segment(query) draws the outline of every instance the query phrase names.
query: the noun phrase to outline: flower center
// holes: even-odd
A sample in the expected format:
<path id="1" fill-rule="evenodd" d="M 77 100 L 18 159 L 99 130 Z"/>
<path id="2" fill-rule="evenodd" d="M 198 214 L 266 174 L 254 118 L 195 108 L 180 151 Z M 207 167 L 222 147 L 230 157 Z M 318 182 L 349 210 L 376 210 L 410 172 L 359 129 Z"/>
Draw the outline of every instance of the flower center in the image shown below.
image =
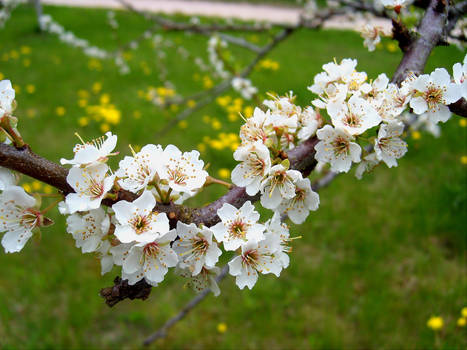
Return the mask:
<path id="1" fill-rule="evenodd" d="M 361 126 L 361 120 L 358 116 L 353 113 L 350 113 L 346 115 L 343 121 L 344 124 L 351 127 L 357 127 Z"/>
<path id="2" fill-rule="evenodd" d="M 168 171 L 169 175 L 169 179 L 176 183 L 177 184 L 181 185 L 185 185 L 186 183 L 185 181 L 188 177 L 182 170 L 180 167 L 176 167 L 175 169 L 169 169 Z"/>
<path id="3" fill-rule="evenodd" d="M 41 221 L 41 218 L 42 214 L 38 211 L 37 211 L 30 208 L 25 210 L 24 210 L 20 218 L 20 225 L 27 228 L 32 229 L 39 226 Z"/>
<path id="4" fill-rule="evenodd" d="M 149 217 L 147 216 L 135 216 L 130 222 L 132 226 L 137 234 L 141 234 L 148 230 L 149 222 Z"/>
<path id="5" fill-rule="evenodd" d="M 425 92 L 424 98 L 426 101 L 430 110 L 435 110 L 439 106 L 437 105 L 442 104 L 443 98 L 443 90 L 438 87 L 432 86 Z"/>
<path id="6" fill-rule="evenodd" d="M 198 236 L 193 239 L 193 244 L 192 244 L 194 252 L 200 255 L 204 255 L 209 247 L 209 246 L 208 242 L 202 237 Z"/>
<path id="7" fill-rule="evenodd" d="M 247 225 L 239 219 L 237 219 L 230 225 L 229 232 L 231 237 L 238 238 L 245 238 L 245 237 L 247 230 Z"/>
<path id="8" fill-rule="evenodd" d="M 153 257 L 153 258 L 157 256 L 159 252 L 159 246 L 157 243 L 153 242 L 145 245 L 143 249 L 143 255 L 146 257 Z"/>
<path id="9" fill-rule="evenodd" d="M 252 177 L 259 176 L 263 175 L 265 164 L 265 162 L 261 159 L 259 157 L 256 153 L 253 153 L 251 157 L 248 158 L 248 164 L 251 170 L 249 173 L 244 176 L 247 177 Z"/>
<path id="10" fill-rule="evenodd" d="M 258 265 L 259 261 L 259 254 L 257 250 L 253 249 L 248 251 L 247 251 L 243 254 L 242 255 L 242 264 L 254 268 Z"/>
<path id="11" fill-rule="evenodd" d="M 335 154 L 337 156 L 345 154 L 347 154 L 349 150 L 349 145 L 350 147 L 348 140 L 341 136 L 339 136 L 332 142 L 332 146 Z"/>

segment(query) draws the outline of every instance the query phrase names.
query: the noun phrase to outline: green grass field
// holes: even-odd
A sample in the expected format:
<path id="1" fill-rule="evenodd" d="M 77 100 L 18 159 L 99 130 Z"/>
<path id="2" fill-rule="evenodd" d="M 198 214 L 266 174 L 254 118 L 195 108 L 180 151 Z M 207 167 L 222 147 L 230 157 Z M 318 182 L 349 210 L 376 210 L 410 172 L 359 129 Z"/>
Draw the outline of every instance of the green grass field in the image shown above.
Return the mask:
<path id="1" fill-rule="evenodd" d="M 210 296 L 182 322 L 176 325 L 166 338 L 152 345 L 158 349 L 320 349 L 343 348 L 412 349 L 465 349 L 467 345 L 466 329 L 456 326 L 462 308 L 467 306 L 466 252 L 467 193 L 466 167 L 460 157 L 467 155 L 467 128 L 460 125 L 460 117 L 454 117 L 442 127 L 442 137 L 437 139 L 425 133 L 418 139 L 409 139 L 409 151 L 397 168 L 380 167 L 359 182 L 351 173 L 339 177 L 321 193 L 321 209 L 312 213 L 305 224 L 291 227 L 291 232 L 304 237 L 295 242 L 290 266 L 280 277 L 262 276 L 253 290 L 240 291 L 230 276 L 221 284 L 222 294 L 217 298 Z M 78 50 L 64 45 L 52 36 L 35 32 L 34 12 L 25 6 L 17 10 L 0 34 L 0 74 L 21 88 L 17 94 L 19 127 L 25 139 L 35 151 L 55 161 L 71 156 L 77 130 L 86 139 L 99 136 L 107 126 L 89 116 L 83 104 L 98 105 L 101 99 L 109 99 L 121 113 L 121 121 L 109 128 L 119 135 L 119 152 L 129 154 L 128 143 L 141 146 L 148 143 L 175 144 L 185 151 L 206 143 L 203 137 L 218 138 L 220 132 L 237 133 L 241 120 L 229 121 L 226 111 L 215 103 L 186 120 L 186 124 L 156 138 L 156 134 L 175 113 L 159 109 L 141 97 L 149 86 L 160 87 L 151 43 L 143 43 L 138 51 L 132 53 L 132 74 L 120 76 L 113 63 L 92 61 Z M 111 285 L 117 269 L 101 278 L 97 260 L 91 255 L 82 255 L 65 229 L 63 219 L 55 214 L 56 226 L 43 230 L 41 243 L 30 241 L 20 254 L 0 254 L 0 347 L 4 349 L 101 348 L 138 348 L 143 339 L 162 324 L 195 295 L 183 287 L 183 281 L 171 273 L 146 301 L 125 301 L 110 310 L 98 295 L 100 288 Z M 384 47 L 371 54 L 364 49 L 358 34 L 342 31 L 300 31 L 270 54 L 269 58 L 281 64 L 279 71 L 256 70 L 251 78 L 261 91 L 296 92 L 300 103 L 308 104 L 312 97 L 306 89 L 323 64 L 335 58 L 358 57 L 360 69 L 374 79 L 379 72 L 393 73 L 401 57 L 400 52 L 390 52 Z M 114 48 L 111 33 L 105 23 L 106 11 L 97 10 L 45 7 L 45 11 L 70 30 L 100 46 Z M 166 61 L 170 66 L 169 77 L 181 94 L 203 89 L 203 73 L 197 72 L 190 60 L 185 61 L 172 49 L 168 49 Z M 452 47 L 437 48 L 428 63 L 427 71 L 444 66 L 451 72 L 452 64 L 463 59 L 462 52 Z M 220 169 L 234 167 L 231 149 L 219 150 L 207 147 L 201 157 L 212 164 L 209 172 L 215 176 Z M 150 25 L 134 15 L 119 13 L 121 41 L 133 38 Z M 196 55 L 206 56 L 206 37 L 169 33 L 168 37 L 177 45 L 182 45 Z M 210 188 L 190 203 L 194 205 L 204 204 L 223 193 L 223 188 Z M 425 325 L 431 315 L 443 316 L 445 326 L 436 334 Z M 239 48 L 232 52 L 245 63 L 252 57 Z M 250 34 L 249 39 L 264 42 L 264 37 Z M 218 331 L 219 324 L 226 324 L 226 332 Z M 38 186 L 25 178 L 27 186 Z"/>

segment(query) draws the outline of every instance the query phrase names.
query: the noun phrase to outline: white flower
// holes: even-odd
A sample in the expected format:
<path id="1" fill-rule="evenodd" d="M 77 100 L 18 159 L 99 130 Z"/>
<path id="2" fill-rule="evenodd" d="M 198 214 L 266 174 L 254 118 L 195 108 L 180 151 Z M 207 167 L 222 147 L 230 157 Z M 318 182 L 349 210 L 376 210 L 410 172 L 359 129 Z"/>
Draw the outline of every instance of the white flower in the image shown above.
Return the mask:
<path id="1" fill-rule="evenodd" d="M 329 84 L 337 82 L 342 81 L 355 72 L 355 69 L 357 64 L 357 60 L 347 58 L 342 60 L 340 64 L 334 62 L 330 62 L 321 66 L 325 72 L 318 73 L 314 78 L 314 84 L 307 88 L 312 92 L 320 96 L 326 89 Z"/>
<path id="2" fill-rule="evenodd" d="M 173 248 L 179 257 L 179 266 L 182 268 L 188 268 L 192 275 L 193 276 L 198 275 L 204 266 L 211 268 L 215 266 L 222 252 L 218 247 L 216 243 L 212 241 L 212 237 L 213 233 L 210 229 L 205 227 L 199 228 L 194 224 L 187 225 L 179 221 L 177 223 L 177 234 L 180 238 L 173 243 Z"/>
<path id="3" fill-rule="evenodd" d="M 331 164 L 331 171 L 338 172 L 349 172 L 352 162 L 360 162 L 361 148 L 358 144 L 353 142 L 353 137 L 344 131 L 342 130 L 332 128 L 330 125 L 325 125 L 323 128 L 317 131 L 317 136 L 320 141 L 315 147 L 316 153 L 315 158 L 319 161 Z"/>
<path id="4" fill-rule="evenodd" d="M 12 87 L 10 80 L 4 80 L 0 81 L 0 119 L 5 114 L 11 114 L 13 111 L 14 107 L 15 91 Z"/>
<path id="5" fill-rule="evenodd" d="M 220 295 L 220 290 L 217 284 L 216 277 L 220 274 L 220 269 L 217 267 L 207 268 L 209 267 L 203 267 L 200 273 L 195 276 L 194 277 L 189 269 L 179 270 L 178 273 L 182 276 L 189 279 L 189 280 L 186 284 L 189 288 L 193 289 L 195 292 L 200 293 L 208 287 L 216 297 Z"/>
<path id="6" fill-rule="evenodd" d="M 17 185 L 16 184 L 16 177 L 12 171 L 6 168 L 0 166 L 0 191 L 2 191 L 11 186 Z"/>
<path id="7" fill-rule="evenodd" d="M 76 193 L 71 193 L 66 196 L 65 202 L 70 213 L 74 213 L 77 211 L 87 211 L 98 208 L 106 194 L 113 186 L 115 175 L 108 175 L 107 173 L 109 169 L 107 165 L 102 163 L 84 168 L 72 167 L 67 176 L 67 181 Z"/>
<path id="8" fill-rule="evenodd" d="M 258 223 L 260 216 L 250 201 L 247 201 L 239 210 L 226 202 L 217 212 L 217 213 L 221 221 L 211 228 L 217 241 L 219 242 L 223 242 L 225 250 L 235 250 L 245 243 L 252 241 L 258 241 L 264 238 L 263 232 L 265 228 L 264 225 Z"/>
<path id="9" fill-rule="evenodd" d="M 467 54 L 464 58 L 463 64 L 459 63 L 456 63 L 453 67 L 453 77 L 456 84 L 460 86 L 463 99 L 467 99 Z"/>
<path id="10" fill-rule="evenodd" d="M 157 172 L 162 168 L 162 157 L 163 151 L 160 145 L 147 144 L 141 150 L 132 157 L 127 156 L 119 162 L 119 168 L 115 174 L 118 178 L 122 178 L 118 182 L 123 189 L 136 193 L 144 188 L 152 181 L 156 178 Z"/>
<path id="11" fill-rule="evenodd" d="M 367 155 L 366 155 L 358 166 L 357 166 L 355 174 L 356 178 L 360 180 L 362 179 L 363 173 L 368 172 L 370 172 L 376 165 L 380 163 L 380 161 L 377 157 L 376 153 L 371 153 Z"/>
<path id="12" fill-rule="evenodd" d="M 366 24 L 361 30 L 361 37 L 364 38 L 364 47 L 367 47 L 369 52 L 373 52 L 375 49 L 377 44 L 379 44 L 381 40 L 380 35 L 382 32 L 384 35 L 382 28 L 374 25 Z"/>
<path id="13" fill-rule="evenodd" d="M 129 284 L 133 285 L 143 278 L 151 285 L 157 285 L 157 283 L 162 282 L 169 267 L 173 267 L 177 265 L 178 259 L 177 255 L 174 250 L 170 247 L 170 243 L 175 239 L 177 235 L 176 230 L 172 230 L 152 242 L 144 243 L 139 243 L 134 245 L 128 244 L 123 244 L 109 249 L 114 257 L 115 264 L 122 266 L 122 275 L 129 280 Z"/>
<path id="14" fill-rule="evenodd" d="M 114 261 L 113 257 L 110 253 L 111 245 L 109 241 L 107 240 L 102 240 L 97 250 L 98 256 L 100 260 L 101 268 L 101 275 L 103 275 L 111 271 L 114 265 Z"/>
<path id="15" fill-rule="evenodd" d="M 250 143 L 258 141 L 265 143 L 268 138 L 272 133 L 273 130 L 266 130 L 265 125 L 269 115 L 271 111 L 263 112 L 260 108 L 256 107 L 252 116 L 246 120 L 246 123 L 241 126 L 240 131 L 240 137 L 243 143 Z"/>
<path id="16" fill-rule="evenodd" d="M 283 200 L 289 199 L 295 197 L 295 182 L 302 177 L 300 172 L 293 170 L 288 170 L 281 164 L 277 164 L 271 168 L 269 175 L 262 181 L 260 190 L 262 194 L 260 200 L 263 207 L 270 209 L 274 209 L 278 207 Z"/>
<path id="17" fill-rule="evenodd" d="M 158 213 L 153 211 L 156 204 L 156 200 L 150 191 L 144 191 L 142 195 L 132 202 L 122 200 L 114 204 L 111 208 L 114 210 L 117 223 L 115 230 L 115 236 L 123 243 L 129 243 L 134 241 L 140 243 L 145 243 L 150 242 L 169 231 L 169 221 L 165 213 Z"/>
<path id="18" fill-rule="evenodd" d="M 290 262 L 290 259 L 287 253 L 289 253 L 293 250 L 288 245 L 291 240 L 289 237 L 290 235 L 288 226 L 284 223 L 281 222 L 281 216 L 276 212 L 270 220 L 265 223 L 266 228 L 265 235 L 266 238 L 270 238 L 273 243 L 273 245 L 277 245 L 277 240 L 279 243 L 278 248 L 275 254 L 281 263 L 284 269 L 288 267 Z"/>
<path id="19" fill-rule="evenodd" d="M 258 277 L 258 272 L 263 274 L 274 273 L 278 278 L 283 267 L 283 263 L 276 252 L 279 250 L 279 241 L 274 237 L 269 236 L 269 237 L 259 242 L 250 242 L 242 246 L 242 251 L 241 255 L 236 257 L 229 262 L 229 273 L 234 276 L 236 276 L 236 283 L 239 288 L 242 289 L 246 286 L 250 289 L 255 285 Z"/>
<path id="20" fill-rule="evenodd" d="M 304 222 L 308 216 L 310 210 L 314 211 L 318 209 L 320 201 L 318 193 L 314 192 L 311 188 L 310 180 L 307 178 L 300 178 L 295 181 L 295 196 L 291 198 L 282 201 L 278 208 L 279 212 L 287 214 L 290 219 L 296 224 L 300 224 Z"/>
<path id="21" fill-rule="evenodd" d="M 234 159 L 241 162 L 241 163 L 236 166 L 232 172 L 231 177 L 233 183 L 238 186 L 245 187 L 246 191 L 249 195 L 255 195 L 259 190 L 262 179 L 269 173 L 271 166 L 270 153 L 267 147 L 258 141 L 239 148 L 234 153 Z"/>
<path id="22" fill-rule="evenodd" d="M 391 9 L 393 9 L 398 13 L 400 13 L 401 9 L 403 8 L 412 2 L 414 0 L 380 0 L 384 7 Z"/>
<path id="23" fill-rule="evenodd" d="M 381 118 L 373 107 L 365 100 L 355 95 L 353 95 L 348 102 L 341 105 L 340 108 L 327 109 L 330 115 L 334 126 L 339 129 L 343 129 L 351 135 L 359 135 L 363 133 L 367 130 L 377 125 L 381 122 Z"/>
<path id="24" fill-rule="evenodd" d="M 201 188 L 204 184 L 208 175 L 208 173 L 203 169 L 204 165 L 203 161 L 199 159 L 199 152 L 195 150 L 188 152 L 182 153 L 176 146 L 168 145 L 163 152 L 163 166 L 161 169 L 160 178 L 167 180 L 169 185 L 173 190 L 181 192 L 189 192 Z"/>
<path id="25" fill-rule="evenodd" d="M 311 107 L 307 107 L 299 116 L 299 124 L 300 126 L 298 130 L 297 136 L 300 141 L 304 141 L 315 135 L 317 130 L 320 125 L 322 121 L 321 115 Z"/>
<path id="26" fill-rule="evenodd" d="M 0 195 L 0 232 L 6 232 L 1 241 L 6 253 L 18 252 L 21 250 L 32 235 L 33 229 L 42 225 L 44 218 L 40 212 L 34 208 L 36 200 L 25 192 L 23 188 L 16 186 L 10 186 L 3 191 Z"/>
<path id="27" fill-rule="evenodd" d="M 392 123 L 382 125 L 378 133 L 378 137 L 375 141 L 375 145 L 374 147 L 376 155 L 378 159 L 384 161 L 387 165 L 389 167 L 397 166 L 397 159 L 401 158 L 407 151 L 407 144 L 401 139 L 398 137 L 403 134 L 404 129 L 404 125 L 401 123 L 392 122 Z"/>
<path id="28" fill-rule="evenodd" d="M 74 154 L 74 158 L 70 160 L 62 159 L 60 160 L 61 164 L 70 164 L 74 166 L 83 166 L 92 165 L 96 163 L 103 163 L 107 161 L 110 155 L 114 155 L 117 153 L 112 153 L 116 145 L 117 141 L 117 136 L 112 134 L 111 132 L 108 132 L 104 135 L 108 138 L 101 137 L 90 142 L 80 144 L 76 144 L 73 150 Z"/>
<path id="29" fill-rule="evenodd" d="M 443 68 L 438 68 L 429 75 L 420 75 L 413 84 L 413 87 L 416 91 L 410 102 L 410 106 L 416 114 L 421 114 L 428 112 L 429 116 L 433 122 L 445 122 L 449 119 L 451 114 L 447 105 L 456 102 L 462 96 L 460 87 L 454 83 L 451 83 L 451 79 L 447 71 Z"/>
<path id="30" fill-rule="evenodd" d="M 233 78 L 231 83 L 233 88 L 242 95 L 242 97 L 246 99 L 246 100 L 250 100 L 257 92 L 258 91 L 256 87 L 252 86 L 251 80 L 242 78 L 240 77 L 237 77 Z"/>
<path id="31" fill-rule="evenodd" d="M 96 251 L 101 243 L 104 236 L 108 234 L 110 224 L 110 220 L 108 216 L 102 208 L 98 208 L 82 215 L 78 213 L 75 213 L 68 217 L 66 221 L 67 225 L 67 232 L 71 234 L 76 242 L 76 247 L 81 248 L 83 253 L 88 253 Z"/>
<path id="32" fill-rule="evenodd" d="M 385 91 L 381 105 L 378 109 L 378 112 L 382 119 L 387 122 L 397 120 L 401 118 L 401 115 L 406 108 L 410 101 L 411 97 L 411 91 L 410 87 L 406 84 L 402 84 L 400 88 L 395 84 L 390 83 Z"/>

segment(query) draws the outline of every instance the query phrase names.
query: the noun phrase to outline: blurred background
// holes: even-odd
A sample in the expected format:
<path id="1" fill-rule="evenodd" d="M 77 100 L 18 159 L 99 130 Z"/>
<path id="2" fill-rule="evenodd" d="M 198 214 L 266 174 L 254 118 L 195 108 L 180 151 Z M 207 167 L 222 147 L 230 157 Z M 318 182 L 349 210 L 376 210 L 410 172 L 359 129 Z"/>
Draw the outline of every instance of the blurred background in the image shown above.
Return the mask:
<path id="1" fill-rule="evenodd" d="M 243 349 L 417 348 L 460 349 L 467 347 L 466 328 L 458 324 L 462 308 L 467 307 L 466 252 L 467 193 L 467 122 L 454 115 L 443 127 L 439 139 L 425 132 L 415 132 L 408 139 L 409 151 L 396 168 L 389 169 L 383 164 L 359 181 L 352 172 L 338 177 L 331 185 L 320 192 L 321 202 L 319 210 L 311 213 L 304 225 L 291 225 L 291 233 L 303 236 L 294 242 L 290 265 L 278 279 L 271 275 L 261 276 L 253 290 L 239 290 L 230 276 L 220 284 L 220 297 L 210 296 L 162 339 L 153 344 L 152 348 Z M 56 162 L 62 157 L 71 158 L 76 131 L 85 139 L 95 138 L 109 130 L 119 135 L 118 150 L 122 156 L 129 154 L 129 143 L 136 149 L 148 143 L 174 144 L 184 151 L 199 149 L 211 175 L 228 180 L 235 163 L 231 154 L 239 144 L 238 133 L 242 121 L 237 112 L 250 115 L 256 104 L 229 90 L 166 133 L 159 133 L 184 106 L 176 105 L 163 109 L 151 102 L 156 95 L 163 100 L 177 94 L 184 95 L 211 88 L 217 81 L 180 53 L 180 46 L 196 57 L 207 58 L 207 37 L 167 31 L 159 43 L 149 40 L 140 42 L 138 50 L 123 51 L 130 68 L 129 74 L 121 75 L 114 63 L 84 55 L 82 51 L 64 44 L 51 34 L 37 32 L 36 14 L 31 6 L 20 5 L 0 33 L 0 79 L 11 79 L 17 94 L 19 129 L 25 139 L 37 153 Z M 42 229 L 42 240 L 28 243 L 20 254 L 0 254 L 0 347 L 4 349 L 29 348 L 135 348 L 195 295 L 191 290 L 184 288 L 182 279 L 171 272 L 146 301 L 125 301 L 110 309 L 97 293 L 120 273 L 117 268 L 101 278 L 99 262 L 92 254 L 83 255 L 65 229 L 64 218 L 54 213 L 55 226 Z M 299 105 L 308 106 L 313 97 L 307 88 L 324 63 L 348 57 L 358 58 L 358 68 L 374 80 L 381 71 L 391 76 L 402 57 L 396 42 L 385 38 L 374 53 L 368 53 L 357 32 L 330 29 L 321 31 L 300 30 L 261 61 L 250 77 L 264 99 L 267 92 L 283 94 L 293 89 Z M 45 5 L 43 10 L 68 30 L 97 46 L 111 51 L 116 49 L 115 36 L 124 44 L 149 27 L 136 13 L 115 11 L 119 26 L 115 31 L 109 30 L 107 10 Z M 452 65 L 463 60 L 465 53 L 453 46 L 436 48 L 425 71 L 444 66 L 451 73 Z M 189 205 L 204 205 L 224 193 L 223 188 L 212 186 L 190 201 Z M 24 176 L 21 181 L 26 190 L 50 192 L 51 188 Z M 248 64 L 253 54 L 233 46 L 229 49 L 239 63 Z M 248 33 L 245 37 L 258 45 L 267 43 L 263 33 Z M 433 316 L 441 317 L 444 325 L 436 331 L 426 323 Z M 161 81 L 160 66 L 168 67 L 167 78 L 174 84 L 171 89 Z M 164 51 L 163 63 L 155 59 L 154 52 L 159 49 Z M 291 0 L 270 1 L 296 4 Z M 213 19 L 200 18 L 207 23 Z"/>

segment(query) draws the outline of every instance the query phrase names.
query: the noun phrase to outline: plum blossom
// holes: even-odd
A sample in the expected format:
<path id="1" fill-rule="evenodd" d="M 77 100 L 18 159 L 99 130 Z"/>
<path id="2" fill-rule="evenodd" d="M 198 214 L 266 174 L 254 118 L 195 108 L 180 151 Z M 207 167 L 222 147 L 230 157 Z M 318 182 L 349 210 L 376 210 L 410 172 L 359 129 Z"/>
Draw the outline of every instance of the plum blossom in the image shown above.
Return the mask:
<path id="1" fill-rule="evenodd" d="M 276 240 L 278 240 L 279 244 L 277 251 L 274 253 L 278 258 L 282 265 L 284 269 L 288 267 L 290 262 L 290 259 L 287 253 L 291 253 L 292 249 L 288 244 L 291 240 L 288 225 L 282 222 L 281 221 L 281 215 L 276 212 L 270 220 L 265 223 L 266 228 L 265 233 L 265 237 L 267 238 L 271 237 L 271 241 L 276 245 Z"/>
<path id="2" fill-rule="evenodd" d="M 367 155 L 366 155 L 356 168 L 355 175 L 357 179 L 361 180 L 363 175 L 365 172 L 369 172 L 374 169 L 374 167 L 380 163 L 380 161 L 377 156 L 376 153 L 371 153 Z"/>
<path id="3" fill-rule="evenodd" d="M 113 257 L 110 253 L 111 245 L 109 241 L 107 240 L 102 240 L 98 247 L 96 251 L 99 259 L 100 259 L 101 271 L 101 275 L 103 275 L 111 271 L 114 265 L 114 261 Z"/>
<path id="4" fill-rule="evenodd" d="M 212 239 L 213 233 L 209 228 L 205 227 L 198 228 L 194 223 L 187 225 L 179 221 L 177 223 L 177 234 L 180 238 L 173 243 L 173 248 L 179 257 L 179 264 L 180 268 L 187 268 L 191 272 L 192 276 L 198 275 L 204 266 L 210 268 L 214 267 L 222 253 L 215 242 Z"/>
<path id="5" fill-rule="evenodd" d="M 249 100 L 258 92 L 258 89 L 252 85 L 251 80 L 239 77 L 234 77 L 236 78 L 233 78 L 231 83 L 234 90 L 240 93 L 244 99 Z"/>
<path id="6" fill-rule="evenodd" d="M 75 240 L 77 248 L 81 248 L 83 253 L 88 253 L 96 251 L 102 242 L 103 237 L 108 234 L 110 226 L 110 221 L 109 217 L 102 208 L 98 208 L 82 214 L 78 213 L 75 213 L 69 216 L 66 221 L 67 225 L 67 232 L 71 234 Z"/>
<path id="7" fill-rule="evenodd" d="M 377 125 L 381 122 L 381 118 L 373 107 L 366 100 L 355 95 L 353 95 L 345 105 L 345 103 L 338 107 L 330 109 L 328 107 L 328 112 L 330 115 L 334 126 L 347 132 L 351 135 L 359 135 L 363 133 L 367 130 Z"/>
<path id="8" fill-rule="evenodd" d="M 401 123 L 392 122 L 392 123 L 382 125 L 378 133 L 378 137 L 375 141 L 375 145 L 374 147 L 376 155 L 378 159 L 384 161 L 387 165 L 389 167 L 397 166 L 397 159 L 401 158 L 407 151 L 407 144 L 398 136 L 401 136 L 404 130 L 404 125 Z"/>
<path id="9" fill-rule="evenodd" d="M 195 276 L 194 277 L 189 269 L 181 269 L 177 272 L 182 276 L 190 280 L 185 285 L 198 293 L 200 293 L 208 287 L 216 297 L 220 295 L 220 290 L 217 283 L 216 278 L 220 273 L 220 269 L 217 267 L 212 267 L 210 268 L 205 266 L 201 269 L 200 273 Z"/>
<path id="10" fill-rule="evenodd" d="M 272 273 L 278 277 L 283 268 L 283 262 L 276 253 L 280 248 L 279 240 L 274 236 L 270 236 L 259 242 L 249 242 L 242 246 L 242 250 L 241 254 L 233 259 L 228 263 L 229 267 L 229 272 L 231 275 L 236 277 L 236 283 L 239 288 L 242 289 L 246 286 L 251 290 L 256 283 L 259 273 L 265 274 Z"/>
<path id="11" fill-rule="evenodd" d="M 461 98 L 461 89 L 455 83 L 451 83 L 451 79 L 448 72 L 443 68 L 438 68 L 429 75 L 425 74 L 419 76 L 413 84 L 413 88 L 416 92 L 410 101 L 410 106 L 416 114 L 422 114 L 427 112 L 432 121 L 436 123 L 440 121 L 445 122 L 450 118 L 451 114 L 447 105 L 455 102 Z"/>
<path id="12" fill-rule="evenodd" d="M 320 201 L 318 193 L 314 192 L 311 188 L 310 180 L 307 178 L 300 178 L 295 181 L 295 196 L 289 199 L 283 200 L 280 204 L 278 208 L 279 212 L 282 213 L 287 214 L 290 219 L 296 224 L 300 224 L 304 222 L 308 216 L 310 209 L 314 211 L 318 209 Z"/>
<path id="13" fill-rule="evenodd" d="M 369 52 L 373 52 L 375 49 L 377 44 L 381 43 L 381 39 L 380 35 L 382 34 L 384 35 L 383 29 L 381 27 L 375 26 L 368 24 L 366 24 L 361 30 L 361 35 L 364 40 L 364 47 L 367 47 Z"/>
<path id="14" fill-rule="evenodd" d="M 48 224 L 46 218 L 35 207 L 36 203 L 36 199 L 26 193 L 22 187 L 16 186 L 10 186 L 3 191 L 0 195 L 0 232 L 5 232 L 1 242 L 4 248 L 6 253 L 20 252 L 29 239 L 33 235 L 32 231 L 36 228 Z"/>
<path id="15" fill-rule="evenodd" d="M 158 238 L 150 242 L 138 243 L 134 245 L 130 244 L 123 244 L 109 249 L 114 257 L 115 264 L 122 266 L 122 277 L 129 279 L 129 284 L 133 285 L 143 278 L 150 284 L 154 286 L 163 281 L 165 275 L 168 271 L 168 268 L 176 266 L 178 262 L 178 257 L 174 250 L 170 247 L 170 243 L 176 238 L 177 234 L 176 230 L 171 230 Z"/>
<path id="16" fill-rule="evenodd" d="M 454 81 L 461 89 L 462 97 L 467 100 L 467 54 L 464 58 L 463 64 L 460 63 L 456 63 L 453 67 L 453 75 Z"/>
<path id="17" fill-rule="evenodd" d="M 259 190 L 262 179 L 268 174 L 271 168 L 271 164 L 270 153 L 267 147 L 257 140 L 256 142 L 248 144 L 246 146 L 238 148 L 234 153 L 234 159 L 241 162 L 241 163 L 236 166 L 232 172 L 231 176 L 233 184 L 246 188 L 246 192 L 250 195 L 255 195 Z"/>
<path id="18" fill-rule="evenodd" d="M 314 84 L 307 88 L 312 92 L 318 95 L 322 94 L 330 84 L 345 80 L 347 80 L 347 77 L 353 74 L 357 65 L 357 59 L 352 59 L 347 58 L 343 59 L 338 65 L 336 62 L 332 62 L 322 65 L 324 72 L 318 73 L 314 78 Z"/>
<path id="19" fill-rule="evenodd" d="M 263 207 L 270 209 L 274 209 L 278 207 L 283 200 L 292 199 L 295 195 L 295 182 L 302 177 L 300 172 L 295 170 L 288 170 L 281 164 L 277 164 L 271 168 L 269 175 L 261 181 L 261 198 L 260 200 Z"/>
<path id="20" fill-rule="evenodd" d="M 163 166 L 162 166 L 159 174 L 160 178 L 168 181 L 168 184 L 173 190 L 181 192 L 189 192 L 201 188 L 204 184 L 208 175 L 208 173 L 203 169 L 204 165 L 203 161 L 199 159 L 199 152 L 194 150 L 190 152 L 182 153 L 175 145 L 168 145 L 163 152 Z"/>
<path id="21" fill-rule="evenodd" d="M 67 195 L 65 201 L 70 213 L 74 213 L 78 211 L 86 211 L 96 209 L 100 206 L 101 202 L 109 190 L 113 187 L 115 175 L 108 175 L 109 168 L 106 164 L 101 163 L 84 168 L 72 167 L 67 176 L 67 181 L 76 193 L 71 193 Z"/>
<path id="22" fill-rule="evenodd" d="M 404 8 L 414 0 L 380 0 L 384 7 L 391 9 L 394 9 L 396 13 L 400 13 L 401 9 Z"/>
<path id="23" fill-rule="evenodd" d="M 61 164 L 70 164 L 74 166 L 83 166 L 94 165 L 97 163 L 105 163 L 108 159 L 109 156 L 119 154 L 117 153 L 112 153 L 116 145 L 117 141 L 117 135 L 112 135 L 112 132 L 108 132 L 104 135 L 108 138 L 101 137 L 90 142 L 84 142 L 81 144 L 76 144 L 73 150 L 74 154 L 74 158 L 70 160 L 67 160 L 63 158 L 60 160 Z"/>
<path id="24" fill-rule="evenodd" d="M 299 121 L 300 127 L 298 131 L 297 136 L 300 141 L 304 141 L 315 135 L 317 130 L 322 124 L 322 118 L 318 111 L 316 111 L 311 107 L 307 107 L 299 116 Z"/>
<path id="25" fill-rule="evenodd" d="M 127 156 L 119 162 L 119 168 L 115 174 L 120 179 L 118 182 L 123 189 L 136 193 L 146 187 L 149 183 L 155 179 L 162 166 L 162 157 L 163 151 L 160 145 L 147 144 L 139 152 L 134 154 L 133 157 Z"/>
<path id="26" fill-rule="evenodd" d="M 223 243 L 225 250 L 235 250 L 244 244 L 251 241 L 258 241 L 263 239 L 264 225 L 258 223 L 260 216 L 250 201 L 246 201 L 239 210 L 230 204 L 226 203 L 216 212 L 221 220 L 221 221 L 211 228 L 212 231 L 217 241 Z"/>
<path id="27" fill-rule="evenodd" d="M 12 171 L 6 168 L 0 166 L 0 191 L 2 191 L 11 186 L 17 185 L 16 184 L 16 177 Z"/>
<path id="28" fill-rule="evenodd" d="M 243 143 L 247 143 L 259 141 L 265 144 L 268 137 L 273 134 L 273 130 L 266 130 L 265 126 L 267 121 L 270 114 L 269 110 L 265 112 L 260 109 L 261 108 L 256 107 L 252 116 L 246 120 L 246 123 L 241 126 L 240 131 L 240 137 Z"/>
<path id="29" fill-rule="evenodd" d="M 156 204 L 156 200 L 150 191 L 144 191 L 142 195 L 132 202 L 123 200 L 119 201 L 112 206 L 117 222 L 115 229 L 115 236 L 123 243 L 137 242 L 138 243 L 148 243 L 161 236 L 169 231 L 169 221 L 165 213 L 158 213 L 153 211 Z"/>
<path id="30" fill-rule="evenodd" d="M 361 148 L 358 144 L 353 142 L 353 136 L 342 130 L 336 129 L 329 125 L 325 125 L 323 128 L 317 131 L 317 136 L 320 141 L 315 147 L 316 153 L 315 158 L 319 161 L 331 164 L 331 171 L 338 172 L 349 172 L 352 162 L 360 162 Z"/>
<path id="31" fill-rule="evenodd" d="M 15 105 L 14 101 L 15 97 L 15 91 L 12 87 L 11 82 L 10 80 L 1 80 L 0 83 L 0 118 L 4 116 L 6 114 L 10 114 L 13 112 Z"/>

